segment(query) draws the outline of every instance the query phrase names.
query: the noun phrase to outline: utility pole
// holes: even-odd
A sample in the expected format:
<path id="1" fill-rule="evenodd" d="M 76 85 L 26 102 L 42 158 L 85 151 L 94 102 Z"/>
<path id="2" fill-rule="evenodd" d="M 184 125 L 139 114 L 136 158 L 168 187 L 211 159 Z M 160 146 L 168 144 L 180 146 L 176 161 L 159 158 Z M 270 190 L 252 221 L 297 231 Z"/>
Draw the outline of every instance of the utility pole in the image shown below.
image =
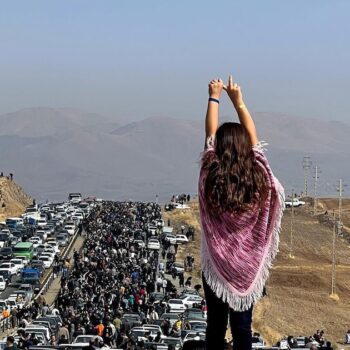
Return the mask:
<path id="1" fill-rule="evenodd" d="M 341 235 L 342 231 L 342 201 L 343 187 L 343 183 L 342 179 L 339 179 L 339 186 L 338 190 L 339 194 L 339 198 L 338 215 L 338 235 Z"/>
<path id="2" fill-rule="evenodd" d="M 290 234 L 290 251 L 289 256 L 290 258 L 294 258 L 293 253 L 293 235 L 294 213 L 294 189 L 292 189 L 292 200 L 291 213 L 291 217 Z"/>
<path id="3" fill-rule="evenodd" d="M 313 214 L 316 215 L 317 213 L 317 190 L 319 175 L 320 172 L 318 166 L 315 166 L 315 174 L 313 178 L 314 178 L 314 203 Z"/>
<path id="4" fill-rule="evenodd" d="M 312 164 L 311 157 L 309 156 L 305 156 L 304 155 L 302 164 L 304 172 L 304 197 L 307 197 L 308 195 L 308 185 L 309 169 L 310 169 Z"/>
<path id="5" fill-rule="evenodd" d="M 336 283 L 336 251 L 335 247 L 336 237 L 336 225 L 335 212 L 333 208 L 333 234 L 332 253 L 332 269 L 331 288 L 331 296 L 333 296 L 337 293 L 335 293 Z"/>

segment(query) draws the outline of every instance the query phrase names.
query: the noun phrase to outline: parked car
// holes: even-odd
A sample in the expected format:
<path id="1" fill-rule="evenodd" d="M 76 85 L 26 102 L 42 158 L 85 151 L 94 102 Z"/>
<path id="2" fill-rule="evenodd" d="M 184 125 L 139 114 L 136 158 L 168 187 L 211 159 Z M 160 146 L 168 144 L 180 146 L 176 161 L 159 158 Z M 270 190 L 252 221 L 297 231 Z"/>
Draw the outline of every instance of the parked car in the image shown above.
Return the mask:
<path id="1" fill-rule="evenodd" d="M 205 332 L 189 331 L 186 335 L 183 340 L 183 343 L 187 342 L 187 341 L 196 339 L 204 341 L 206 337 L 206 333 Z"/>
<path id="2" fill-rule="evenodd" d="M 13 256 L 12 248 L 10 247 L 4 247 L 0 249 L 0 259 L 3 260 L 10 260 Z"/>
<path id="3" fill-rule="evenodd" d="M 161 320 L 165 320 L 169 319 L 170 324 L 171 326 L 172 327 L 179 318 L 179 315 L 176 313 L 163 313 L 160 317 L 159 319 Z"/>
<path id="4" fill-rule="evenodd" d="M 173 313 L 173 312 L 180 313 L 184 312 L 186 309 L 186 307 L 181 299 L 170 299 L 167 304 L 168 312 Z"/>
<path id="5" fill-rule="evenodd" d="M 196 304 L 201 304 L 201 303 L 203 300 L 203 298 L 198 295 L 184 295 L 179 298 L 181 300 L 185 306 L 189 308 L 193 308 L 193 305 Z"/>
<path id="6" fill-rule="evenodd" d="M 200 309 L 196 308 L 190 308 L 186 309 L 183 315 L 186 320 L 195 320 L 193 319 L 200 320 L 205 320 L 205 316 L 204 312 Z"/>
<path id="7" fill-rule="evenodd" d="M 56 239 L 59 247 L 66 247 L 68 244 L 68 240 L 67 236 L 60 234 L 56 236 Z"/>
<path id="8" fill-rule="evenodd" d="M 79 335 L 74 339 L 72 345 L 73 343 L 76 347 L 78 344 L 83 347 L 87 347 L 90 345 L 90 341 L 93 340 L 97 339 L 96 338 L 101 341 L 103 341 L 104 340 L 100 337 L 96 335 Z"/>
<path id="9" fill-rule="evenodd" d="M 6 286 L 7 282 L 6 284 L 6 281 L 3 276 L 0 276 L 0 290 L 3 290 L 1 291 L 5 290 Z"/>
<path id="10" fill-rule="evenodd" d="M 306 202 L 302 201 L 298 200 L 300 199 L 295 198 L 292 200 L 285 201 L 285 204 L 286 208 L 289 208 L 293 206 L 294 207 L 300 207 L 306 204 L 304 203 Z"/>
<path id="11" fill-rule="evenodd" d="M 186 235 L 182 234 L 177 234 L 176 237 L 176 243 L 181 244 L 186 243 L 190 242 L 189 241 Z"/>
<path id="12" fill-rule="evenodd" d="M 133 243 L 136 244 L 141 248 L 145 248 L 145 242 L 143 240 L 139 239 L 134 239 Z"/>
<path id="13" fill-rule="evenodd" d="M 3 269 L 8 269 L 11 273 L 13 275 L 17 274 L 18 270 L 18 268 L 14 263 L 10 262 L 4 262 L 0 264 L 0 270 Z"/>
<path id="14" fill-rule="evenodd" d="M 164 235 L 164 239 L 170 243 L 171 244 L 176 244 L 176 236 L 172 234 L 168 233 L 167 233 L 165 234 Z"/>
<path id="15" fill-rule="evenodd" d="M 24 268 L 24 265 L 22 260 L 18 258 L 14 258 L 9 261 L 14 264 L 15 264 L 16 268 L 17 266 L 18 271 L 19 271 Z"/>
<path id="16" fill-rule="evenodd" d="M 167 265 L 167 272 L 172 273 L 173 270 L 176 270 L 176 275 L 178 275 L 182 273 L 184 273 L 185 269 L 184 270 L 184 265 L 183 263 L 175 262 L 174 263 L 168 264 Z"/>
<path id="17" fill-rule="evenodd" d="M 10 282 L 11 284 L 12 276 L 9 270 L 5 269 L 4 270 L 0 270 L 0 276 L 2 276 L 8 285 Z"/>
<path id="18" fill-rule="evenodd" d="M 70 236 L 74 235 L 75 230 L 75 226 L 73 222 L 72 224 L 66 224 L 65 226 L 65 230 L 67 230 L 69 234 L 70 235 L 72 235 Z"/>
<path id="19" fill-rule="evenodd" d="M 147 248 L 151 250 L 159 250 L 160 248 L 160 244 L 159 240 L 154 238 L 150 238 L 148 242 Z"/>
<path id="20" fill-rule="evenodd" d="M 161 339 L 160 343 L 162 344 L 166 344 L 168 347 L 169 349 L 169 345 L 171 345 L 173 349 L 178 350 L 182 349 L 183 343 L 182 338 L 180 337 L 167 337 L 163 339 Z"/>
<path id="21" fill-rule="evenodd" d="M 41 261 L 42 261 L 45 267 L 45 269 L 49 269 L 51 267 L 53 260 L 46 256 L 41 256 L 37 259 Z"/>

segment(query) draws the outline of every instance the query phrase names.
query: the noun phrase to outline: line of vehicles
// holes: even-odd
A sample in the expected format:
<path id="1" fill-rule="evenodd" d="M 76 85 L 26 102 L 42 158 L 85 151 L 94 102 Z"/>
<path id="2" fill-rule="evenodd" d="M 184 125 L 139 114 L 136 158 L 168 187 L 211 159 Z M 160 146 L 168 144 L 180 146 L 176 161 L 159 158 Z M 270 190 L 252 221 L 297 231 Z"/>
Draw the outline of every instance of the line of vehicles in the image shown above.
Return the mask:
<path id="1" fill-rule="evenodd" d="M 41 284 L 46 275 L 46 271 L 52 267 L 54 261 L 59 262 L 61 252 L 70 242 L 78 226 L 90 212 L 92 208 L 96 204 L 96 200 L 83 201 L 79 193 L 71 193 L 67 202 L 36 205 L 28 207 L 20 217 L 9 218 L 4 222 L 0 222 L 0 292 L 0 311 L 10 310 L 15 307 L 19 309 L 28 304 L 41 288 Z M 3 318 L 4 312 L 2 312 L 0 318 Z"/>

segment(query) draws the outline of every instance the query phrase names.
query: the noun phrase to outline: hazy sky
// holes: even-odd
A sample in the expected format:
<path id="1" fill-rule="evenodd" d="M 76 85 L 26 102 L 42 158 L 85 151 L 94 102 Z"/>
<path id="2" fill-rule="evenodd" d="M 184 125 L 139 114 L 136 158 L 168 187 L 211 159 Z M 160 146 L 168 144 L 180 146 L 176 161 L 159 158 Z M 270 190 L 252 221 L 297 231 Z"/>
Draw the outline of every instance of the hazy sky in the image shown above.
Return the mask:
<path id="1" fill-rule="evenodd" d="M 10 0 L 2 0 L 0 15 L 0 71 L 0 113 L 34 106 L 75 107 L 125 120 L 138 119 L 156 115 L 186 118 L 203 118 L 208 80 L 217 77 L 225 78 L 232 72 L 242 87 L 248 104 L 253 111 L 264 111 L 328 119 L 350 120 L 349 92 L 350 88 L 350 1 L 330 0 L 271 1 L 267 0 L 245 1 L 190 1 L 178 0 L 174 1 L 70 0 Z M 223 112 L 228 113 L 230 104 L 223 102 Z"/>

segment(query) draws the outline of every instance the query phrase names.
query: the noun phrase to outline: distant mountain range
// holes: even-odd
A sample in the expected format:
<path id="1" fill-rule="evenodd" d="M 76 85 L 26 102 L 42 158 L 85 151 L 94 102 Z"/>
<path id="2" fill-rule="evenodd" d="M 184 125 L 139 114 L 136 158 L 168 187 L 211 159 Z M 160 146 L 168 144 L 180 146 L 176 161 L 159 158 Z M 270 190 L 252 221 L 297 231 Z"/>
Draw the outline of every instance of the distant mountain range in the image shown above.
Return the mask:
<path id="1" fill-rule="evenodd" d="M 196 193 L 200 154 L 204 143 L 204 118 L 200 121 L 154 117 L 123 125 L 99 115 L 66 108 L 30 108 L 0 116 L 0 171 L 12 172 L 27 192 L 39 201 L 65 199 L 68 192 L 81 192 L 85 195 L 94 195 L 104 198 L 113 199 L 154 200 L 157 193 L 161 201 L 165 201 L 174 193 Z M 295 118 L 284 115 L 270 115 L 263 113 L 254 114 L 261 140 L 269 142 L 267 154 L 276 175 L 283 183 L 288 192 L 292 187 L 298 190 L 303 190 L 303 179 L 302 160 L 304 155 L 312 155 L 313 162 L 321 168 L 319 192 L 325 195 L 336 194 L 336 183 L 340 176 L 350 181 L 350 137 L 350 125 L 338 122 Z M 310 174 L 310 188 L 313 182 Z"/>

